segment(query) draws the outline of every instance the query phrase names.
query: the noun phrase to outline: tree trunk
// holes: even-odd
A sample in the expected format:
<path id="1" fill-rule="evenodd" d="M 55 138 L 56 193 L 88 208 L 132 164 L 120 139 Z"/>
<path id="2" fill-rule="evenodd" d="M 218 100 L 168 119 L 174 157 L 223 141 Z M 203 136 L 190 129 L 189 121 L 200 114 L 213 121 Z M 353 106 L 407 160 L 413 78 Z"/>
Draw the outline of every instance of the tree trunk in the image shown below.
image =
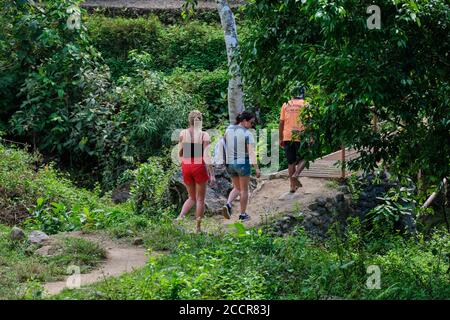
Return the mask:
<path id="1" fill-rule="evenodd" d="M 237 114 L 244 110 L 243 93 L 243 88 L 240 71 L 240 67 L 237 61 L 238 53 L 239 50 L 237 32 L 235 19 L 227 0 L 216 0 L 218 10 L 223 30 L 224 30 L 227 53 L 229 69 L 229 73 L 231 77 L 229 81 L 228 92 L 228 110 L 230 123 L 234 123 Z"/>

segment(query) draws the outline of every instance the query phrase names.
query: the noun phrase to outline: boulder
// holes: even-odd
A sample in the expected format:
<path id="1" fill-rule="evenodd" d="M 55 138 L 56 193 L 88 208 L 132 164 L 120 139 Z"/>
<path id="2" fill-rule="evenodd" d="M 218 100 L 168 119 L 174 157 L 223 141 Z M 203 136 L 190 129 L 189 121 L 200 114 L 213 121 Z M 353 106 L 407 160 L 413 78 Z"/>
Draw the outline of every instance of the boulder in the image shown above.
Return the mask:
<path id="1" fill-rule="evenodd" d="M 112 200 L 115 204 L 122 203 L 126 202 L 131 196 L 130 189 L 130 183 L 121 185 L 115 189 L 112 193 L 111 198 Z"/>
<path id="2" fill-rule="evenodd" d="M 316 211 L 319 207 L 318 203 L 313 203 L 309 205 L 308 208 L 309 209 L 312 211 Z"/>
<path id="3" fill-rule="evenodd" d="M 14 241 L 20 241 L 24 239 L 25 239 L 25 234 L 23 230 L 17 227 L 13 227 L 11 230 L 10 235 L 10 239 Z"/>
<path id="4" fill-rule="evenodd" d="M 28 238 L 28 242 L 31 244 L 39 245 L 43 245 L 45 242 L 49 240 L 49 236 L 43 232 L 41 231 L 33 231 L 29 234 Z"/>
<path id="5" fill-rule="evenodd" d="M 35 251 L 35 254 L 42 256 L 51 256 L 53 255 L 55 250 L 54 249 L 53 247 L 49 245 L 45 245 Z"/>

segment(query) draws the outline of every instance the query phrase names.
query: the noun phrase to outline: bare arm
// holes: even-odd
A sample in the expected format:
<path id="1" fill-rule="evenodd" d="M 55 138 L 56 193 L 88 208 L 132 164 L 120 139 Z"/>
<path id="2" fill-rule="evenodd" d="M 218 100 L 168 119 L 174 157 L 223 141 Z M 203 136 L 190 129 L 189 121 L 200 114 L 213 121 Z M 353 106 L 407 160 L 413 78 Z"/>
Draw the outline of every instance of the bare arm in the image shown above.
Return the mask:
<path id="1" fill-rule="evenodd" d="M 183 156 L 183 136 L 180 132 L 179 141 L 179 150 L 178 154 L 180 158 L 180 160 Z"/>
<path id="2" fill-rule="evenodd" d="M 284 129 L 284 120 L 280 120 L 279 125 L 279 138 L 280 146 L 282 146 L 283 148 L 284 143 L 284 139 L 283 135 Z"/>
<path id="3" fill-rule="evenodd" d="M 248 144 L 247 147 L 249 152 L 250 162 L 253 166 L 255 169 L 256 173 L 256 177 L 259 178 L 260 176 L 260 170 L 257 161 L 257 159 L 254 147 L 252 144 Z"/>

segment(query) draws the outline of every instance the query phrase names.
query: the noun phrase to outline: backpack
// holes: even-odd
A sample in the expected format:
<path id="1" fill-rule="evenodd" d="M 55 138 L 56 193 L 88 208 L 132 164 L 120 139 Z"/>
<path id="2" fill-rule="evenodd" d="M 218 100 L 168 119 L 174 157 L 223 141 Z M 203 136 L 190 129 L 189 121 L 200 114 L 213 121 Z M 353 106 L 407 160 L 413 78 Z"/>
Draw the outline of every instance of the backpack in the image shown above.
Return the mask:
<path id="1" fill-rule="evenodd" d="M 226 141 L 224 136 L 222 136 L 216 144 L 215 146 L 214 153 L 214 165 L 224 165 L 226 162 Z"/>

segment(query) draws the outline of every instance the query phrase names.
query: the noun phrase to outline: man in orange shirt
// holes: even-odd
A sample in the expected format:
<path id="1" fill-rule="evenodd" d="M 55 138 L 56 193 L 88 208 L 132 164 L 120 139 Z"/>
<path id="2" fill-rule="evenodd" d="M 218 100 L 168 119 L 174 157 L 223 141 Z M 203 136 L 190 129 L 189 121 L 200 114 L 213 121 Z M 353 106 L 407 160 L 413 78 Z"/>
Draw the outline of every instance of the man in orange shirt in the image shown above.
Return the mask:
<path id="1" fill-rule="evenodd" d="M 280 146 L 284 148 L 288 163 L 288 170 L 290 181 L 290 192 L 293 193 L 302 185 L 298 178 L 298 177 L 305 166 L 305 161 L 301 159 L 299 154 L 300 148 L 301 131 L 303 131 L 304 127 L 299 118 L 301 110 L 306 106 L 304 89 L 303 87 L 298 87 L 295 91 L 294 98 L 293 98 L 282 106 L 280 116 L 279 130 Z"/>

